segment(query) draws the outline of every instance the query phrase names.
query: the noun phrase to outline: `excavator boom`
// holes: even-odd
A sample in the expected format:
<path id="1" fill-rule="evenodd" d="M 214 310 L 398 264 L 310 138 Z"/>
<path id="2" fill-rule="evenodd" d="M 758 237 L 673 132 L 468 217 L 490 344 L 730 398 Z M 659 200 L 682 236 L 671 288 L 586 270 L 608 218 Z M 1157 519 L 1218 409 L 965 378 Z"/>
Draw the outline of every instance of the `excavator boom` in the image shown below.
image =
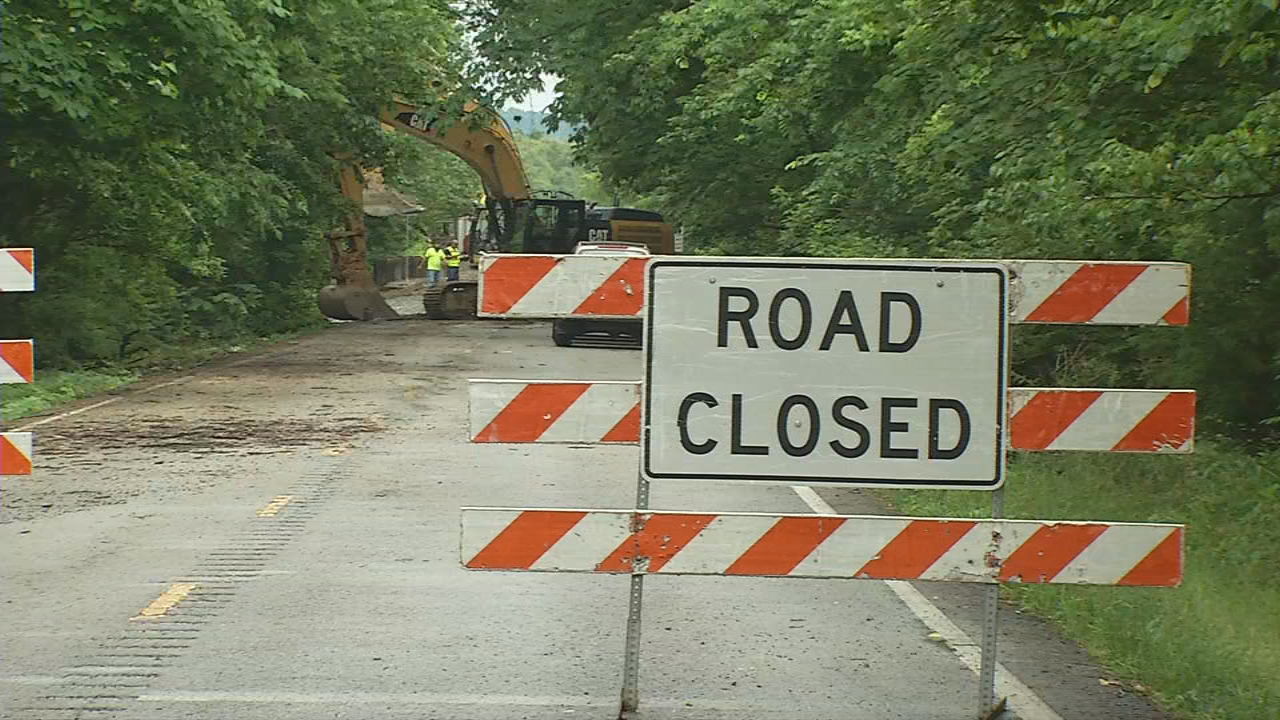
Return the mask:
<path id="1" fill-rule="evenodd" d="M 501 116 L 489 109 L 474 102 L 468 102 L 464 107 L 464 116 L 450 125 L 443 127 L 439 116 L 424 112 L 415 106 L 398 101 L 382 113 L 380 119 L 384 125 L 420 138 L 452 153 L 466 162 L 480 177 L 486 193 L 491 198 L 499 198 L 515 202 L 530 199 L 533 195 L 513 136 Z"/>
<path id="2" fill-rule="evenodd" d="M 381 126 L 417 137 L 458 156 L 478 174 L 486 194 L 483 250 L 546 253 L 572 253 L 577 243 L 584 240 L 606 241 L 611 238 L 644 244 L 656 253 L 671 253 L 671 227 L 655 213 L 629 211 L 605 214 L 589 212 L 584 200 L 533 192 L 511 131 L 500 114 L 472 100 L 464 104 L 462 115 L 446 123 L 443 110 L 426 108 L 396 100 L 379 112 Z M 366 232 L 363 217 L 358 212 L 348 217 L 343 230 L 329 234 L 334 283 L 319 294 L 321 311 L 335 319 L 370 319 L 397 315 L 379 295 L 368 268 Z M 428 290 L 423 302 L 429 317 L 442 317 L 452 314 L 475 315 L 475 282 L 452 281 L 444 286 Z M 364 191 L 359 164 L 350 157 L 340 157 L 342 194 L 357 208 L 363 208 Z"/>

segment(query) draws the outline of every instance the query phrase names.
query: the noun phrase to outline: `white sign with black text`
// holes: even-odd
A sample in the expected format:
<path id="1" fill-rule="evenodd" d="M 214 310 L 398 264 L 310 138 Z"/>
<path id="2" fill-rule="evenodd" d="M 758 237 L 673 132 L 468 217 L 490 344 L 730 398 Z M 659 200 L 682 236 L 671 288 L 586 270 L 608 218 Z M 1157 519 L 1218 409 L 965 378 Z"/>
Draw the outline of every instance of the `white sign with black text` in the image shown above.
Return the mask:
<path id="1" fill-rule="evenodd" d="M 1007 340 L 1007 273 L 1001 264 L 952 261 L 709 259 L 656 259 L 648 265 L 642 463 L 647 478 L 760 481 L 806 484 L 972 489 L 995 489 L 1003 483 Z"/>

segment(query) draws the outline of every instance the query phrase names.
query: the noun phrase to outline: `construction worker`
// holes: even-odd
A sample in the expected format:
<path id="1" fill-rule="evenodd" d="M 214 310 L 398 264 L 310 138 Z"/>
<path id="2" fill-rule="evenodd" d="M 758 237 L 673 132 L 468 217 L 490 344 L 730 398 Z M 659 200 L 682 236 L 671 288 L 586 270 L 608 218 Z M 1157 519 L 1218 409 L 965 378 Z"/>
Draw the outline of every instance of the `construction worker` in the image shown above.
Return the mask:
<path id="1" fill-rule="evenodd" d="M 459 277 L 462 255 L 457 245 L 456 241 L 451 241 L 445 250 L 444 249 L 448 281 L 458 281 Z"/>
<path id="2" fill-rule="evenodd" d="M 439 284 L 440 276 L 445 264 L 446 256 L 445 252 L 438 247 L 437 243 L 434 240 L 429 242 L 425 255 L 427 278 L 428 287 L 434 287 Z"/>

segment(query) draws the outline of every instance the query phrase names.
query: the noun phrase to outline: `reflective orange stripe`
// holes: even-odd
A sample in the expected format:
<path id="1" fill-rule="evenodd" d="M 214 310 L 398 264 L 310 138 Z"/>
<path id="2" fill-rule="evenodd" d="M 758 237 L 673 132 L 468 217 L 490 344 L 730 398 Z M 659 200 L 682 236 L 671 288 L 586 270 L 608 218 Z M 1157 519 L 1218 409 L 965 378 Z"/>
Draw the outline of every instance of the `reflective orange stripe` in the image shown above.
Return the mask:
<path id="1" fill-rule="evenodd" d="M 473 442 L 534 442 L 577 400 L 587 391 L 591 383 L 556 383 L 552 384 L 529 384 L 477 435 Z"/>
<path id="2" fill-rule="evenodd" d="M 621 420 L 602 437 L 601 442 L 608 443 L 635 443 L 639 441 L 640 433 L 640 407 L 638 402 Z"/>
<path id="3" fill-rule="evenodd" d="M 975 526 L 975 521 L 914 520 L 881 550 L 879 554 L 855 573 L 855 577 L 892 579 L 917 577 L 927 570 L 944 554 Z"/>
<path id="4" fill-rule="evenodd" d="M 681 514 L 639 515 L 643 526 L 624 541 L 597 566 L 597 572 L 629 572 L 635 569 L 636 560 L 642 558 L 647 559 L 646 572 L 657 572 L 707 526 L 716 515 Z"/>
<path id="5" fill-rule="evenodd" d="M 1155 450 L 1165 446 L 1177 448 L 1186 444 L 1193 434 L 1196 397 L 1194 392 L 1174 392 L 1165 397 L 1150 413 L 1131 430 L 1112 448 L 1117 451 L 1132 451 Z"/>
<path id="6" fill-rule="evenodd" d="M 0 341 L 0 361 L 11 367 L 13 371 L 29 383 L 33 381 L 34 373 L 34 366 L 33 343 L 27 339 L 19 341 Z"/>
<path id="7" fill-rule="evenodd" d="M 1046 448 L 1088 409 L 1101 395 L 1101 391 L 1044 391 L 1036 394 L 1011 420 L 1010 439 L 1013 449 L 1042 450 Z"/>
<path id="8" fill-rule="evenodd" d="M 1183 528 L 1177 528 L 1119 581 L 1117 585 L 1140 586 L 1176 586 L 1180 584 L 1183 572 Z"/>
<path id="9" fill-rule="evenodd" d="M 1043 583 L 1051 580 L 1107 529 L 1106 525 L 1075 525 L 1064 524 L 1047 526 L 1039 529 L 1025 541 L 1004 561 L 998 577 L 1000 581 L 1007 582 L 1016 578 L 1018 582 Z"/>
<path id="10" fill-rule="evenodd" d="M 4 434 L 0 434 L 0 475 L 28 475 L 32 473 L 32 462 L 26 453 L 13 443 L 9 437 Z"/>
<path id="11" fill-rule="evenodd" d="M 775 524 L 724 572 L 729 575 L 786 575 L 809 555 L 838 528 L 845 522 L 843 518 L 813 517 L 783 517 Z"/>
<path id="12" fill-rule="evenodd" d="M 570 511 L 535 511 L 522 513 L 471 560 L 465 566 L 476 569 L 526 569 L 531 566 L 578 523 L 586 513 Z"/>
<path id="13" fill-rule="evenodd" d="M 538 257 L 499 257 L 485 270 L 483 283 L 484 287 L 481 311 L 488 313 L 506 313 L 555 267 L 558 258 L 548 256 Z"/>
<path id="14" fill-rule="evenodd" d="M 1059 287 L 1025 318 L 1030 322 L 1086 323 L 1099 313 L 1140 275 L 1148 268 L 1147 264 L 1083 264 Z"/>
<path id="15" fill-rule="evenodd" d="M 647 258 L 635 258 L 627 260 L 598 288 L 574 310 L 574 315 L 638 315 L 643 307 L 644 297 L 644 274 L 647 262 Z"/>

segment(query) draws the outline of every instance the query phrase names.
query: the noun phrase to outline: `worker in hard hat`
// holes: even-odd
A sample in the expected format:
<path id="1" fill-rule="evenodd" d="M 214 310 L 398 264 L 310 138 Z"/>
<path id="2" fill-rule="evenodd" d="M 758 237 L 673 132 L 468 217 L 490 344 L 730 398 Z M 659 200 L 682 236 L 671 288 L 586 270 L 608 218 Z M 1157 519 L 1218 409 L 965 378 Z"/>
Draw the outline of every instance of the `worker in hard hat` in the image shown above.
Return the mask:
<path id="1" fill-rule="evenodd" d="M 429 287 L 434 287 L 438 285 L 441 273 L 444 268 L 446 260 L 446 253 L 438 245 L 435 240 L 431 240 L 425 253 L 425 257 L 427 277 L 427 283 Z"/>
<path id="2" fill-rule="evenodd" d="M 455 281 L 459 280 L 460 268 L 462 255 L 456 241 L 451 241 L 448 246 L 444 249 L 445 261 L 448 281 Z"/>

